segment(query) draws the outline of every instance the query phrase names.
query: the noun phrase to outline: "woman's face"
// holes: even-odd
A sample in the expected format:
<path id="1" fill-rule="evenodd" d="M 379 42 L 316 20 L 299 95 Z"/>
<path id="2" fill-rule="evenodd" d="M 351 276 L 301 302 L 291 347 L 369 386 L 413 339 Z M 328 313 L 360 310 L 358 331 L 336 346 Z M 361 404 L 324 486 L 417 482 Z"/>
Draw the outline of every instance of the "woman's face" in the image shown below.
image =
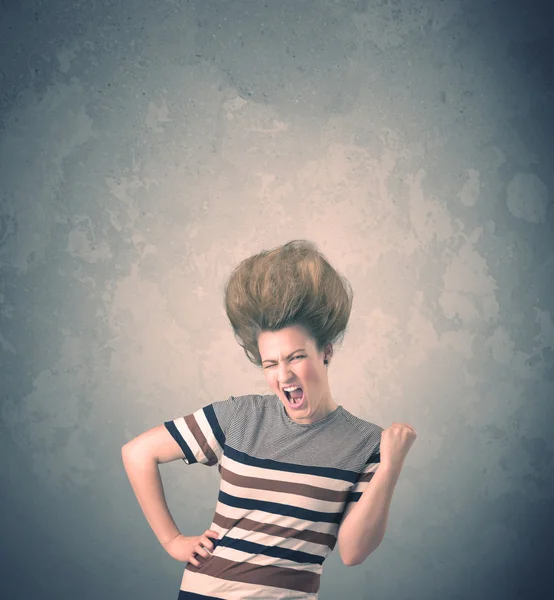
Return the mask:
<path id="1" fill-rule="evenodd" d="M 323 352 L 319 354 L 312 339 L 301 326 L 291 326 L 276 332 L 261 332 L 258 341 L 258 347 L 261 355 L 263 372 L 270 387 L 282 402 L 289 417 L 300 424 L 305 424 L 320 420 L 325 417 L 337 407 L 331 397 L 328 383 L 327 370 L 324 361 L 325 356 Z M 291 386 L 300 386 L 303 391 L 303 399 L 300 405 L 296 408 L 292 406 L 283 389 Z"/>

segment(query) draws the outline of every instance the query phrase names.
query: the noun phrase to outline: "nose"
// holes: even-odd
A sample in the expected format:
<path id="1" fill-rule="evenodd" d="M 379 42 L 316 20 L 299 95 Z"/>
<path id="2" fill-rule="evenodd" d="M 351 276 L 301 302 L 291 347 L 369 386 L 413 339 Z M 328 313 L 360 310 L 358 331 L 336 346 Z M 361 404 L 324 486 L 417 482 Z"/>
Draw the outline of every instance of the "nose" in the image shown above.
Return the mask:
<path id="1" fill-rule="evenodd" d="M 295 379 L 294 375 L 291 371 L 290 366 L 286 362 L 282 362 L 277 365 L 277 378 L 280 385 L 285 385 L 289 382 L 293 381 Z"/>

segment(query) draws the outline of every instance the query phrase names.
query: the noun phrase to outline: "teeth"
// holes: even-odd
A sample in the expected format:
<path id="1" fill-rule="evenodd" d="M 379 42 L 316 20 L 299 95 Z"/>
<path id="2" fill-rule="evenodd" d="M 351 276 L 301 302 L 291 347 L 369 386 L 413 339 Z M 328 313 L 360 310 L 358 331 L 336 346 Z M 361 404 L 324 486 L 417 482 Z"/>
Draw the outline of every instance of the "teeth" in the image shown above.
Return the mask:
<path id="1" fill-rule="evenodd" d="M 289 392 L 294 390 L 299 389 L 299 386 L 292 386 L 294 387 L 284 388 L 283 389 L 283 390 Z"/>

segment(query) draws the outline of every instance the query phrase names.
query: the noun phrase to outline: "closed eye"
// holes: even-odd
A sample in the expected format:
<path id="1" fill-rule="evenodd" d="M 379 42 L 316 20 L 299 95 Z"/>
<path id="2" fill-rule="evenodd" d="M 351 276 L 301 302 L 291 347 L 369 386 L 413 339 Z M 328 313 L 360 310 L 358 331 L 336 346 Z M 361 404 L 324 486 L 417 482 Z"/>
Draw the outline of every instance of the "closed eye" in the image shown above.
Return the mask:
<path id="1" fill-rule="evenodd" d="M 307 356 L 305 355 L 298 355 L 294 357 L 292 357 L 294 358 L 290 360 L 293 360 L 297 358 L 304 358 Z M 266 369 L 270 367 L 274 366 L 276 365 L 269 365 L 263 368 Z"/>

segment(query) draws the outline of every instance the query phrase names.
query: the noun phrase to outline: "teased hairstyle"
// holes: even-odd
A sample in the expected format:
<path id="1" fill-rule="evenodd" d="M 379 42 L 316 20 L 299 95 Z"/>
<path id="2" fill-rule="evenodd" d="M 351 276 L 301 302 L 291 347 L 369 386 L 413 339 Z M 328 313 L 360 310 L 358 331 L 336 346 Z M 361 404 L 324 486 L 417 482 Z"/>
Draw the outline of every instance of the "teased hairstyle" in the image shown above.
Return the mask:
<path id="1" fill-rule="evenodd" d="M 314 243 L 306 240 L 293 240 L 279 247 L 263 251 L 244 260 L 234 269 L 224 288 L 226 314 L 232 326 L 235 338 L 242 347 L 248 359 L 258 367 L 262 366 L 258 343 L 260 333 L 266 331 L 277 331 L 286 327 L 298 325 L 303 326 L 314 341 L 319 353 L 330 343 L 334 344 L 342 342 L 352 308 L 353 292 L 349 282 L 334 269 L 317 249 Z"/>

